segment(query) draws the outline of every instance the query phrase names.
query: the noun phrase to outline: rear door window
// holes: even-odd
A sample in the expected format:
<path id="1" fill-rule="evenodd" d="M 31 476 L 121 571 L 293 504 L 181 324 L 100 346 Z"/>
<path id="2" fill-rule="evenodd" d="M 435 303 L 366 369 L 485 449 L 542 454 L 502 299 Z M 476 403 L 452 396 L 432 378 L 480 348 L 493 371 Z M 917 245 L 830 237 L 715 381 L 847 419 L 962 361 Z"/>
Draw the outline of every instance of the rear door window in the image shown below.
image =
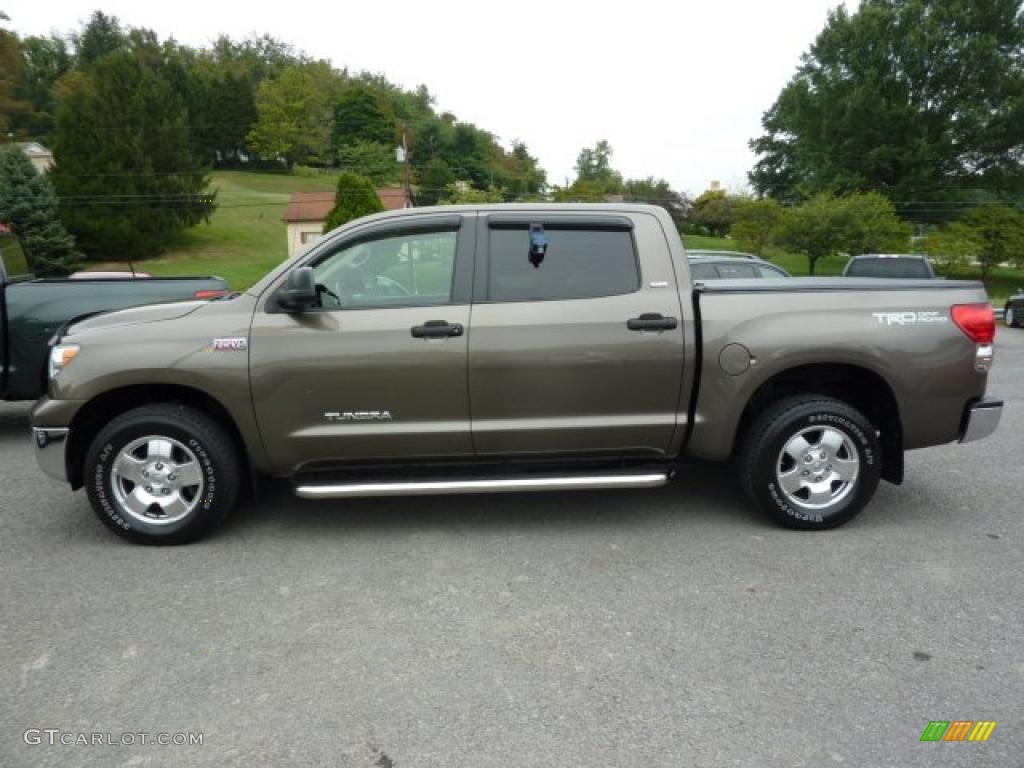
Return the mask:
<path id="1" fill-rule="evenodd" d="M 493 227 L 489 229 L 489 251 L 487 285 L 487 300 L 499 302 L 580 299 L 632 293 L 640 288 L 640 275 L 632 232 L 624 229 L 545 228 L 549 242 L 545 256 L 537 267 L 529 260 L 530 238 L 528 227 L 518 227 Z"/>

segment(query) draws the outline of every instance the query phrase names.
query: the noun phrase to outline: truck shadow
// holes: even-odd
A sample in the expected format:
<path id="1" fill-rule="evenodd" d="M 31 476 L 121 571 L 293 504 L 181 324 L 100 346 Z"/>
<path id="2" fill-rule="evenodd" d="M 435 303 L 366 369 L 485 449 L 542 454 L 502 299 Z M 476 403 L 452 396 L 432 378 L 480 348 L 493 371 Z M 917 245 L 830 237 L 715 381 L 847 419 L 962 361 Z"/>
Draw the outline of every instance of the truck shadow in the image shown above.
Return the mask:
<path id="1" fill-rule="evenodd" d="M 731 466 L 718 464 L 688 463 L 681 466 L 672 483 L 662 488 L 647 490 L 619 490 L 374 498 L 314 501 L 295 498 L 287 483 L 264 482 L 257 498 L 244 500 L 217 535 L 230 537 L 239 533 L 261 535 L 260 529 L 273 528 L 275 533 L 300 537 L 311 535 L 342 536 L 362 531 L 396 530 L 509 529 L 568 526 L 626 526 L 708 522 L 720 527 L 724 524 L 750 528 L 775 527 L 754 509 L 738 489 Z"/>
<path id="2" fill-rule="evenodd" d="M 32 407 L 32 403 L 6 403 L 0 402 L 0 440 L 6 441 L 16 439 L 23 439 L 28 440 L 30 433 L 30 424 L 29 415 Z"/>

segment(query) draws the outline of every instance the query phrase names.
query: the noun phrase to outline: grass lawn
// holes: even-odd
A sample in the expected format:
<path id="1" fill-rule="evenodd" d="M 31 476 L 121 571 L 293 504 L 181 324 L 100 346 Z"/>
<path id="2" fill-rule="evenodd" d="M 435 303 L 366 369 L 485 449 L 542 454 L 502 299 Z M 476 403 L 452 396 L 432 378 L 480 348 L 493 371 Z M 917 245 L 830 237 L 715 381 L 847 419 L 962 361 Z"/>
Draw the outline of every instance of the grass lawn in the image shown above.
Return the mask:
<path id="1" fill-rule="evenodd" d="M 184 232 L 176 243 L 161 257 L 135 263 L 136 269 L 160 276 L 175 275 L 218 275 L 226 279 L 233 289 L 243 290 L 256 282 L 287 257 L 286 229 L 281 217 L 292 192 L 334 190 L 335 180 L 329 176 L 304 177 L 283 173 L 232 171 L 217 171 L 212 174 L 212 187 L 218 191 L 218 207 L 207 223 L 203 223 Z M 124 268 L 123 264 L 112 263 L 103 266 L 107 268 Z M 99 269 L 99 265 L 90 265 L 90 269 Z"/>

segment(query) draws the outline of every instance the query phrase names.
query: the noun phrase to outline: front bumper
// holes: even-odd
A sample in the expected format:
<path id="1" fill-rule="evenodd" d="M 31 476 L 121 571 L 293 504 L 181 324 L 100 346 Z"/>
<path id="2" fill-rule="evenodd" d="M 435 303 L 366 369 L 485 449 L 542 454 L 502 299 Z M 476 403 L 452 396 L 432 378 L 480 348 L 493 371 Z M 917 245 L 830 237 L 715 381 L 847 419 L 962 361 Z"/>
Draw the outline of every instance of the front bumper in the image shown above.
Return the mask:
<path id="1" fill-rule="evenodd" d="M 49 476 L 62 481 L 67 482 L 66 448 L 68 443 L 69 428 L 51 428 L 33 427 L 33 438 L 34 450 L 37 462 L 42 471 Z"/>
<path id="2" fill-rule="evenodd" d="M 968 405 L 965 410 L 960 436 L 960 442 L 964 443 L 982 439 L 989 436 L 997 429 L 1001 416 L 1004 402 L 998 399 L 985 397 Z"/>

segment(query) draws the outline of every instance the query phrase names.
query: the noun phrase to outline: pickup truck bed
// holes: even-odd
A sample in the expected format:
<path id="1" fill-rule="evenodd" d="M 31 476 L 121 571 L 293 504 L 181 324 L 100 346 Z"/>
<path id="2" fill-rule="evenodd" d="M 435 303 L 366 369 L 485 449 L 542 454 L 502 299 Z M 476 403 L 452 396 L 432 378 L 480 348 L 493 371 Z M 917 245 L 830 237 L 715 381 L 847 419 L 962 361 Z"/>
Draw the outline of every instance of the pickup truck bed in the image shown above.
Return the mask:
<path id="1" fill-rule="evenodd" d="M 134 541 L 165 543 L 198 539 L 228 513 L 249 475 L 264 474 L 291 480 L 298 495 L 312 498 L 648 486 L 667 482 L 680 458 L 735 459 L 741 485 L 759 506 L 788 527 L 818 529 L 841 525 L 865 507 L 880 480 L 902 482 L 904 449 L 982 438 L 996 428 L 1003 403 L 984 396 L 994 334 L 994 316 L 980 284 L 967 282 L 816 279 L 692 282 L 684 249 L 668 215 L 658 207 L 625 205 L 430 207 L 377 215 L 346 224 L 245 292 L 224 301 L 137 308 L 76 322 L 58 339 L 49 393 L 33 410 L 36 451 L 44 472 L 87 490 L 96 515 L 112 530 Z"/>

